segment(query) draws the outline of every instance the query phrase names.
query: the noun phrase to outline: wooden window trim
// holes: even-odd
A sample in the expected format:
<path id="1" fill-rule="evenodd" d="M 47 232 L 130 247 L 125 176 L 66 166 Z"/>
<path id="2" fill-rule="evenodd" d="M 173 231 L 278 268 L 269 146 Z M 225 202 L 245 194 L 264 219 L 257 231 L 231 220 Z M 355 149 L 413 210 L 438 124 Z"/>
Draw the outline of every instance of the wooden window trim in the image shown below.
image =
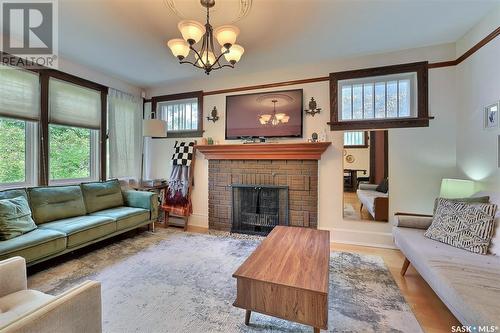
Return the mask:
<path id="1" fill-rule="evenodd" d="M 186 99 L 197 98 L 198 104 L 198 129 L 194 130 L 187 131 L 167 132 L 167 138 L 187 138 L 202 137 L 204 132 L 203 127 L 203 91 L 195 91 L 189 92 L 166 95 L 151 97 L 151 110 L 156 116 L 158 103 L 163 102 Z M 152 138 L 155 139 L 161 139 L 159 138 Z"/>
<path id="2" fill-rule="evenodd" d="M 368 131 L 364 131 L 364 144 L 362 145 L 344 145 L 344 149 L 362 149 L 367 148 L 369 147 L 368 138 L 369 140 Z"/>
<path id="3" fill-rule="evenodd" d="M 417 127 L 429 127 L 429 119 L 433 119 L 428 112 L 428 61 L 423 62 L 419 62 L 379 67 L 330 73 L 330 104 L 331 108 L 329 124 L 332 131 L 351 130 L 383 129 L 390 128 Z M 338 82 L 342 80 L 364 78 L 387 75 L 405 73 L 411 72 L 417 72 L 417 117 L 411 118 L 389 119 L 378 119 L 347 121 L 339 121 L 338 94 Z"/>
<path id="4" fill-rule="evenodd" d="M 102 181 L 106 180 L 107 136 L 107 97 L 109 89 L 108 87 L 92 81 L 54 69 L 38 66 L 34 68 L 19 65 L 17 67 L 34 72 L 39 73 L 40 87 L 40 107 L 39 130 L 39 146 L 38 159 L 39 163 L 38 178 L 38 186 L 47 186 L 49 182 L 49 144 L 48 140 L 49 122 L 49 81 L 51 77 L 100 92 L 101 98 L 101 124 L 99 132 L 99 146 L 100 150 L 99 173 L 99 177 Z M 19 58 L 2 51 L 0 51 L 1 56 L 19 59 Z M 20 65 L 26 61 L 21 61 Z M 27 63 L 34 64 L 28 61 Z"/>

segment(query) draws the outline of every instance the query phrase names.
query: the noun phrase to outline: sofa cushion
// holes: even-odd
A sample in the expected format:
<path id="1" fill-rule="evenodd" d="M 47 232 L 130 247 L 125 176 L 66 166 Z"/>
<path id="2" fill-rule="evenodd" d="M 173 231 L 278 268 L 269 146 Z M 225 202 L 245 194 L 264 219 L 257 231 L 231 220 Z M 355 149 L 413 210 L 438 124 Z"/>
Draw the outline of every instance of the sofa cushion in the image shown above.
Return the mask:
<path id="1" fill-rule="evenodd" d="M 375 198 L 380 197 L 388 197 L 388 193 L 382 193 L 375 190 L 369 190 L 359 189 L 358 188 L 357 193 L 358 198 L 360 201 L 372 216 L 375 216 L 375 208 L 374 201 L 375 203 Z"/>
<path id="2" fill-rule="evenodd" d="M 45 294 L 41 292 L 33 290 L 22 290 L 17 292 L 10 294 L 0 298 L 0 329 L 22 317 L 32 311 L 55 299 L 55 296 Z"/>
<path id="3" fill-rule="evenodd" d="M 123 195 L 122 194 L 120 185 L 118 180 L 115 179 L 104 182 L 83 183 L 81 186 L 83 192 L 87 213 L 91 213 L 102 210 L 115 207 L 122 206 L 124 205 Z"/>
<path id="4" fill-rule="evenodd" d="M 393 232 L 396 245 L 426 281 L 462 324 L 471 326 L 484 325 L 491 325 L 500 326 L 500 287 L 500 257 L 492 255 L 481 255 L 459 249 L 446 244 L 434 241 L 424 236 L 425 230 L 394 227 Z"/>
<path id="5" fill-rule="evenodd" d="M 121 230 L 138 225 L 139 224 L 146 221 L 149 221 L 150 215 L 150 211 L 145 209 L 140 208 L 128 207 L 123 206 L 104 210 L 96 212 L 91 214 L 93 216 L 104 216 L 112 218 L 117 221 L 117 230 Z"/>
<path id="6" fill-rule="evenodd" d="M 30 188 L 28 190 L 33 217 L 37 225 L 56 220 L 72 217 L 84 215 L 86 214 L 85 205 L 83 200 L 82 191 L 78 185 L 66 186 L 44 187 Z"/>
<path id="7" fill-rule="evenodd" d="M 15 256 L 20 256 L 25 258 L 28 263 L 36 260 L 66 250 L 66 236 L 64 233 L 54 230 L 38 228 L 20 236 L 4 241 L 0 241 L 0 260 L 1 260 Z"/>
<path id="8" fill-rule="evenodd" d="M 12 189 L 0 191 L 0 200 L 3 199 L 10 199 L 22 196 L 23 197 L 27 199 L 28 199 L 28 196 L 26 191 L 23 187 L 22 189 Z"/>
<path id="9" fill-rule="evenodd" d="M 37 227 L 31 216 L 31 210 L 25 197 L 22 196 L 10 199 L 0 199 L 0 240 L 7 240 L 16 237 L 33 230 Z"/>
<path id="10" fill-rule="evenodd" d="M 488 196 L 471 196 L 473 197 L 459 198 L 447 198 L 446 200 L 452 201 L 455 202 L 476 203 L 490 203 L 490 197 Z M 438 202 L 440 198 L 436 198 L 434 202 L 433 215 L 436 213 L 437 205 L 438 207 Z"/>
<path id="11" fill-rule="evenodd" d="M 388 178 L 384 178 L 381 183 L 377 186 L 376 191 L 379 192 L 384 193 L 388 193 L 389 189 L 389 185 Z"/>
<path id="12" fill-rule="evenodd" d="M 497 208 L 496 204 L 482 204 L 458 202 L 441 198 L 438 201 L 438 206 L 431 225 L 426 231 L 425 236 L 438 241 L 479 254 L 486 254 L 493 234 L 494 218 Z"/>
<path id="13" fill-rule="evenodd" d="M 39 227 L 39 229 L 50 230 L 55 230 L 67 235 L 67 247 L 69 248 L 74 247 L 93 240 L 103 237 L 116 231 L 116 223 L 114 219 L 102 216 L 90 216 L 82 216 L 64 219 L 44 224 Z"/>

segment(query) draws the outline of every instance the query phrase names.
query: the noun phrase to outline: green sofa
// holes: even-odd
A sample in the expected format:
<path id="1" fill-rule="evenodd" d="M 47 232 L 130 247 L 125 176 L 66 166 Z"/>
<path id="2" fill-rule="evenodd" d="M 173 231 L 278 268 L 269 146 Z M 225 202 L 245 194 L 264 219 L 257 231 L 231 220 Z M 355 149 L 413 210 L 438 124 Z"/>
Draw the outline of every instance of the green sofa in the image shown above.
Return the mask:
<path id="1" fill-rule="evenodd" d="M 13 238 L 0 241 L 0 260 L 17 256 L 24 257 L 28 266 L 32 265 L 102 240 L 145 225 L 152 225 L 158 216 L 158 199 L 156 194 L 148 192 L 129 190 L 123 192 L 117 179 L 104 182 L 83 183 L 79 185 L 44 187 L 38 187 L 0 191 L 0 199 L 10 199 L 22 196 L 28 200 L 31 209 L 32 217 L 38 228 Z"/>

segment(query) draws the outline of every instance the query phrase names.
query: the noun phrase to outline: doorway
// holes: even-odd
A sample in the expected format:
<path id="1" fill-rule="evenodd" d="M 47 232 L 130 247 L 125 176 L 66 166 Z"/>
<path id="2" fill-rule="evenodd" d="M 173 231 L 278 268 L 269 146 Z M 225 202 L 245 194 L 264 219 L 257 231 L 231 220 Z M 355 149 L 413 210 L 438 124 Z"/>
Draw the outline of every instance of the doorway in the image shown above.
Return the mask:
<path id="1" fill-rule="evenodd" d="M 360 221 L 377 222 L 388 222 L 388 216 L 389 199 L 388 170 L 388 130 L 382 131 L 366 131 L 344 132 L 344 153 L 343 164 L 344 168 L 343 181 L 344 185 L 343 198 L 343 211 L 344 219 Z"/>

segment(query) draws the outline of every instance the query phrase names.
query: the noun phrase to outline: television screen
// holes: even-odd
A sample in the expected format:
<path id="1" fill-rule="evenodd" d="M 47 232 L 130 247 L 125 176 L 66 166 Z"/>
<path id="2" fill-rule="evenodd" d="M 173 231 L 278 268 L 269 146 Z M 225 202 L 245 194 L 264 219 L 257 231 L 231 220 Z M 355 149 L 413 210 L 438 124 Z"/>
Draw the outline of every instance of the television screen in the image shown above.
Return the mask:
<path id="1" fill-rule="evenodd" d="M 302 137 L 302 125 L 303 93 L 302 89 L 281 91 L 240 95 L 226 96 L 226 139 L 238 139 L 244 137 Z"/>

